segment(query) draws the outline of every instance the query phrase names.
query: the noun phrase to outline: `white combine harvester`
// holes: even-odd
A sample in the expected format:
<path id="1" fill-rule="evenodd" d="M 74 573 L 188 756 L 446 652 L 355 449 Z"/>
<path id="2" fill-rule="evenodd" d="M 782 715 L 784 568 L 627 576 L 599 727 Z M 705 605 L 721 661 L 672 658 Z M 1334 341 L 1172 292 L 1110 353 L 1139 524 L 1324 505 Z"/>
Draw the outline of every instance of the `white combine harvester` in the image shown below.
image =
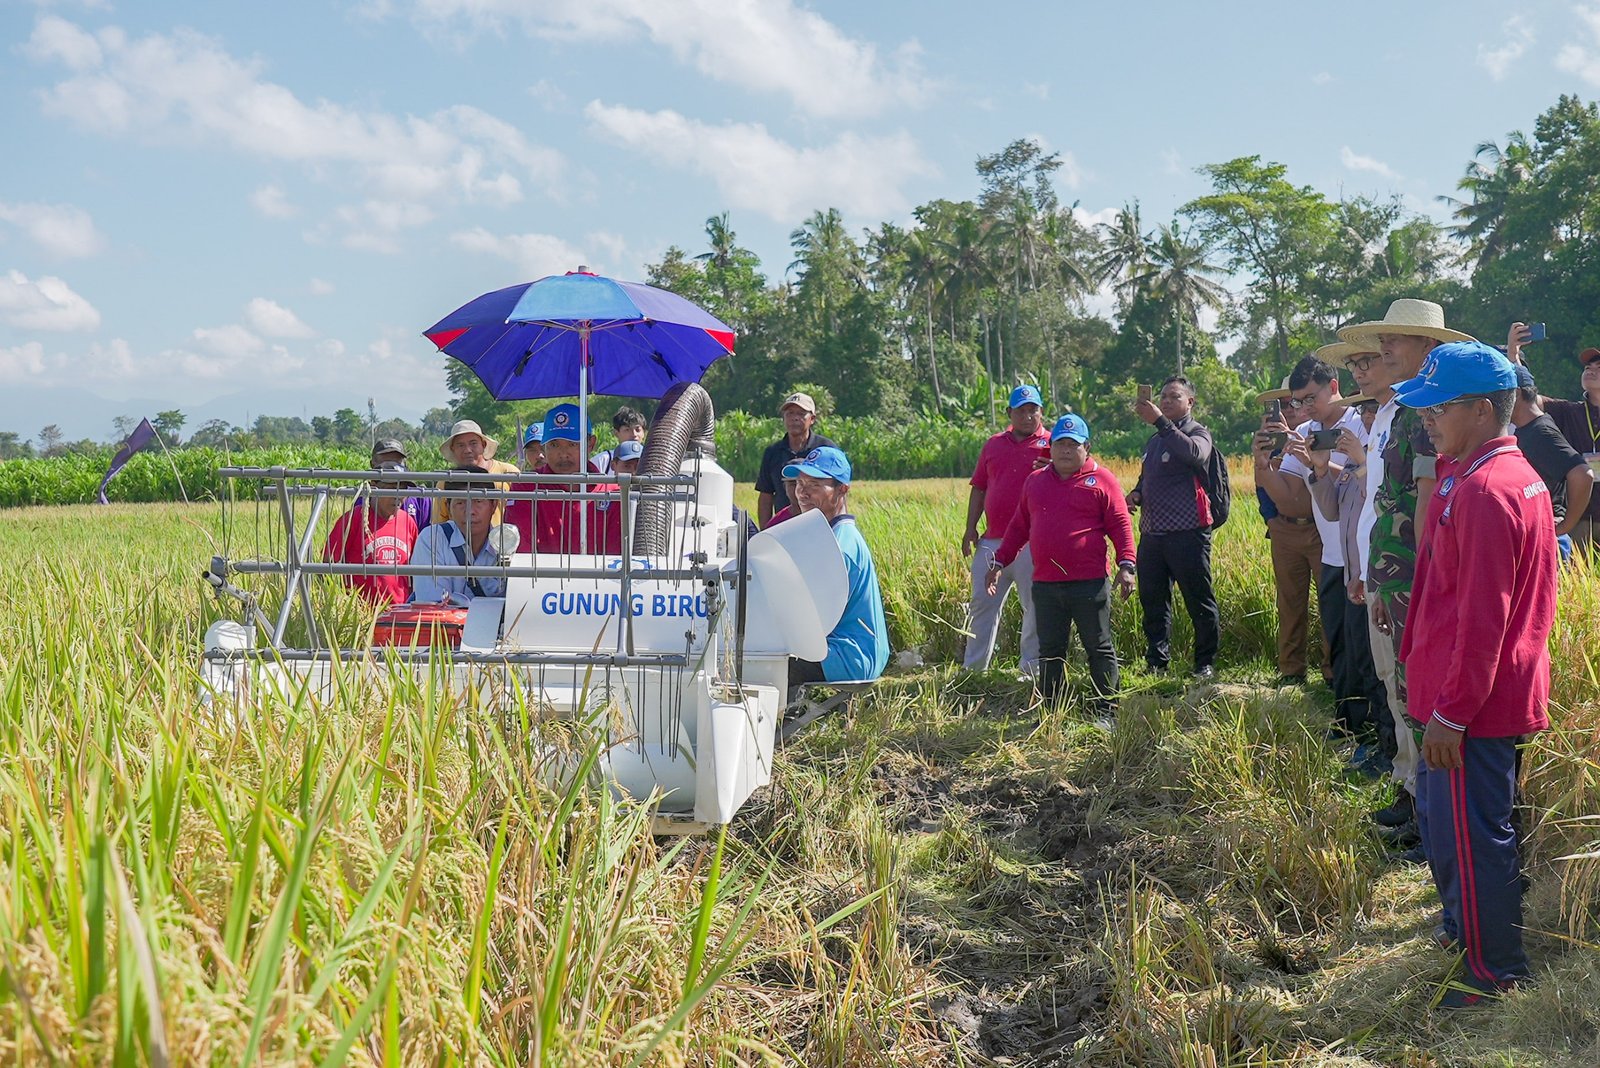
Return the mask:
<path id="1" fill-rule="evenodd" d="M 734 479 L 714 461 L 711 398 L 697 385 L 687 385 L 663 397 L 637 475 L 494 475 L 512 486 L 498 497 L 570 500 L 612 499 L 621 510 L 624 555 L 542 554 L 517 545 L 514 528 L 504 526 L 499 566 L 365 565 L 314 561 L 318 524 L 329 502 L 362 494 L 413 495 L 364 485 L 375 472 L 233 467 L 220 472 L 229 480 L 251 480 L 276 508 L 283 559 L 214 559 L 205 577 L 217 594 L 238 600 L 241 619 L 219 621 L 208 630 L 204 655 L 207 687 L 248 709 L 253 695 L 307 685 L 325 695 L 337 678 L 332 662 L 383 671 L 392 657 L 426 677 L 499 695 L 503 705 L 521 700 L 547 717 L 596 725 L 606 736 L 598 773 L 616 791 L 641 800 L 656 795 L 658 831 L 690 831 L 728 822 L 754 791 L 769 782 L 791 655 L 818 662 L 826 656 L 826 636 L 843 613 L 848 589 L 844 563 L 827 521 L 814 511 L 754 536 L 734 504 Z M 313 617 L 311 583 L 359 573 L 506 578 L 506 596 L 471 601 L 457 647 L 330 647 Z M 231 576 L 282 575 L 285 597 L 271 617 Z M 418 484 L 484 479 L 455 472 L 413 473 Z M 297 604 L 309 639 L 294 647 L 286 639 Z M 430 493 L 438 499 L 465 495 L 459 489 Z M 305 523 L 295 503 L 310 497 Z"/>

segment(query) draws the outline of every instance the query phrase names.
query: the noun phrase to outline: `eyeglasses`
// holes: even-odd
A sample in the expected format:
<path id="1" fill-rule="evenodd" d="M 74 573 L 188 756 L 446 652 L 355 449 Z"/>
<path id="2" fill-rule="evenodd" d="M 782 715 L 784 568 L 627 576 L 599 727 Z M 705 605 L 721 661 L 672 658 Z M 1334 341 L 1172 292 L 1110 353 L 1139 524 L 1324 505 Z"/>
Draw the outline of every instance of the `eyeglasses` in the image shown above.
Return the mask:
<path id="1" fill-rule="evenodd" d="M 1292 408 L 1299 409 L 1311 406 L 1315 401 L 1318 395 L 1322 392 L 1326 385 L 1326 383 L 1314 389 L 1310 394 L 1302 396 L 1295 396 L 1291 395 L 1287 400 L 1287 405 Z"/>
<path id="2" fill-rule="evenodd" d="M 1350 370 L 1363 372 L 1370 368 L 1373 363 L 1380 358 L 1374 353 L 1373 355 L 1358 356 L 1347 361 L 1346 365 Z"/>
<path id="3" fill-rule="evenodd" d="M 1488 399 L 1480 394 L 1472 396 L 1465 396 L 1436 405 L 1421 407 L 1420 412 L 1425 416 L 1436 418 L 1441 417 L 1450 406 L 1471 403 Z"/>

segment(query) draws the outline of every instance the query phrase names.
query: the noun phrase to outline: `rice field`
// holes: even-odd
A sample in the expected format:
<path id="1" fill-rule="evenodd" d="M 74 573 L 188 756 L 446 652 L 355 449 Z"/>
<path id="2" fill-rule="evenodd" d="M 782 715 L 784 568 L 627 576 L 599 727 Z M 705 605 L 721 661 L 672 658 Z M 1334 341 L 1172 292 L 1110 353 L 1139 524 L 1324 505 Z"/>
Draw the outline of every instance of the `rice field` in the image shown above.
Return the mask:
<path id="1" fill-rule="evenodd" d="M 1198 688 L 1131 670 L 1120 722 L 1106 733 L 1067 708 L 1040 710 L 1003 667 L 979 676 L 953 669 L 968 581 L 958 547 L 966 490 L 958 480 L 860 484 L 853 505 L 880 567 L 895 650 L 916 649 L 926 666 L 901 668 L 850 716 L 819 724 L 782 753 L 775 779 L 721 836 L 653 840 L 645 810 L 594 791 L 545 787 L 525 727 L 410 679 L 351 674 L 331 702 L 292 696 L 238 721 L 197 701 L 197 646 L 216 610 L 197 577 L 221 535 L 216 507 L 151 504 L 0 511 L 0 946 L 0 1059 L 15 1064 L 744 1065 L 1592 1065 L 1600 1062 L 1600 828 L 1600 702 L 1591 637 L 1600 632 L 1600 588 L 1587 568 L 1564 577 L 1553 720 L 1526 759 L 1530 946 L 1538 981 L 1494 1008 L 1449 1017 L 1429 1010 L 1455 965 L 1427 940 L 1436 906 L 1423 869 L 1389 866 L 1364 823 L 1382 788 L 1344 776 L 1340 755 L 1321 740 L 1328 713 L 1319 691 L 1272 688 L 1272 594 L 1266 546 L 1249 505 L 1247 471 L 1235 470 L 1236 508 L 1215 552 L 1225 631 L 1220 684 Z M 341 590 L 326 590 L 318 607 L 338 628 L 360 628 L 362 615 Z M 1137 604 L 1116 606 L 1118 647 L 1139 662 Z"/>

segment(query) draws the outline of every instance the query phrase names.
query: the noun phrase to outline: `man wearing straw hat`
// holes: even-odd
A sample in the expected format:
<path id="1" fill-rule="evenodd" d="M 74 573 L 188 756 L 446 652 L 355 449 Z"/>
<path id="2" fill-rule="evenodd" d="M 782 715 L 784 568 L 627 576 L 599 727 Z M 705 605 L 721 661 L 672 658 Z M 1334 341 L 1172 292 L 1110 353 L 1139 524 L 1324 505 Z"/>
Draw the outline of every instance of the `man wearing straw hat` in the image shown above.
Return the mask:
<path id="1" fill-rule="evenodd" d="M 1426 300 L 1403 298 L 1393 301 L 1382 319 L 1340 328 L 1340 340 L 1355 344 L 1377 345 L 1387 394 L 1374 422 L 1368 463 L 1367 496 L 1362 523 L 1370 533 L 1364 592 L 1372 627 L 1372 648 L 1380 676 L 1392 665 L 1391 711 L 1396 721 L 1397 754 L 1393 766 L 1403 788 L 1391 805 L 1372 814 L 1394 844 L 1411 847 L 1401 858 L 1418 864 L 1425 859 L 1415 819 L 1416 776 L 1420 729 L 1407 720 L 1405 670 L 1397 654 L 1403 638 L 1416 562 L 1419 503 L 1428 501 L 1435 484 L 1436 451 L 1417 411 L 1397 405 L 1391 385 L 1415 378 L 1431 350 L 1442 343 L 1474 340 L 1470 336 L 1445 326 L 1442 306 Z"/>
<path id="2" fill-rule="evenodd" d="M 459 420 L 452 427 L 450 434 L 441 446 L 441 453 L 449 461 L 452 468 L 469 467 L 481 467 L 489 474 L 517 473 L 518 469 L 515 465 L 494 459 L 498 446 L 497 440 L 486 435 L 475 420 Z M 433 508 L 433 521 L 438 524 L 449 519 L 449 498 L 441 498 Z M 497 524 L 503 520 L 504 500 L 496 500 L 492 521 Z M 509 489 L 509 483 L 495 483 L 498 489 L 505 491 Z M 442 482 L 438 488 L 447 489 Z"/>
<path id="3" fill-rule="evenodd" d="M 1427 535 L 1416 565 L 1411 624 L 1399 651 L 1410 670 L 1409 711 L 1423 725 L 1417 794 L 1426 853 L 1445 916 L 1435 941 L 1460 949 L 1466 974 L 1444 992 L 1441 1008 L 1468 1007 L 1501 993 L 1531 974 L 1522 941 L 1522 882 L 1517 831 L 1512 819 L 1522 742 L 1546 727 L 1550 674 L 1548 638 L 1554 623 L 1558 565 L 1548 488 L 1521 453 L 1509 429 L 1517 381 L 1511 363 L 1487 345 L 1471 342 L 1442 345 L 1431 356 L 1423 374 L 1397 386 L 1398 404 L 1422 412 L 1439 455 L 1437 488 L 1426 511 Z"/>

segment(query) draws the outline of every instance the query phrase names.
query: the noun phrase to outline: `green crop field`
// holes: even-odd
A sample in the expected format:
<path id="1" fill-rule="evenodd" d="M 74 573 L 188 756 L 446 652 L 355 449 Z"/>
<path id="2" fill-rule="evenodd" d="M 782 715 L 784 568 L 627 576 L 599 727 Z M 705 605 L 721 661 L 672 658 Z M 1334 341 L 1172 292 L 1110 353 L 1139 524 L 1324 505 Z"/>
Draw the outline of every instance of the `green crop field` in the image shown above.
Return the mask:
<path id="1" fill-rule="evenodd" d="M 1530 947 L 1537 981 L 1495 1007 L 1445 1016 L 1428 1007 L 1456 966 L 1427 939 L 1437 906 L 1425 869 L 1387 864 L 1364 819 L 1383 787 L 1345 778 L 1341 754 L 1322 740 L 1328 713 L 1321 691 L 1272 688 L 1272 593 L 1266 544 L 1239 467 L 1235 511 L 1215 550 L 1224 639 L 1220 682 L 1199 687 L 1133 670 L 1115 730 L 1095 728 L 1077 707 L 1038 709 L 1011 672 L 954 669 L 968 580 L 958 548 L 966 491 L 959 480 L 863 483 L 851 496 L 881 572 L 895 649 L 916 649 L 927 665 L 898 669 L 848 716 L 819 724 L 782 752 L 775 777 L 721 837 L 653 840 L 646 810 L 597 792 L 545 788 L 526 727 L 398 674 L 349 672 L 332 701 L 268 698 L 240 717 L 198 701 L 197 654 L 203 628 L 219 614 L 197 577 L 212 552 L 250 548 L 211 505 L 132 504 L 0 510 L 0 1060 L 16 1064 L 951 1065 L 1593 1065 L 1600 1062 L 1600 762 L 1600 686 L 1595 677 L 1600 588 L 1586 567 L 1564 574 L 1551 731 L 1534 741 L 1525 760 Z M 359 635 L 365 616 L 340 588 L 316 598 L 336 633 Z M 1118 604 L 1114 621 L 1124 661 L 1139 662 L 1137 604 Z M 253 505 L 237 507 L 235 528 L 254 523 Z"/>

